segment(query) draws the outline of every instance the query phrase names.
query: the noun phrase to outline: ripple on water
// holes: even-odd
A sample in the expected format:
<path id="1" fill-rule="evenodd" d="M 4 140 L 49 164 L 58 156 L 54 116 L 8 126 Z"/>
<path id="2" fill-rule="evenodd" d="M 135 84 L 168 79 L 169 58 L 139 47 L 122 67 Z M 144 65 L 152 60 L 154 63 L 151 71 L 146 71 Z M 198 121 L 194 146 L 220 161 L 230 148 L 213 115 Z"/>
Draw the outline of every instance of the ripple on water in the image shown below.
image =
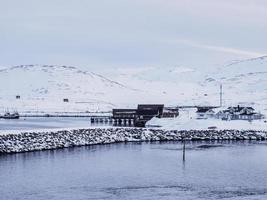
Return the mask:
<path id="1" fill-rule="evenodd" d="M 157 199 L 170 200 L 212 200 L 216 199 L 237 200 L 267 200 L 267 141 L 251 142 L 190 142 L 185 145 L 188 151 L 185 164 L 181 160 L 182 146 L 179 142 L 137 143 L 98 145 L 88 147 L 72 148 L 67 149 L 0 156 L 0 199 L 16 200 L 20 199 L 29 200 L 33 199 L 44 200 L 74 200 L 102 199 L 117 200 L 153 200 Z"/>
<path id="2" fill-rule="evenodd" d="M 200 198 L 219 199 L 233 199 L 248 198 L 267 199 L 266 194 L 267 196 L 267 188 L 250 188 L 235 187 L 231 188 L 226 188 L 224 189 L 212 190 L 198 193 Z"/>

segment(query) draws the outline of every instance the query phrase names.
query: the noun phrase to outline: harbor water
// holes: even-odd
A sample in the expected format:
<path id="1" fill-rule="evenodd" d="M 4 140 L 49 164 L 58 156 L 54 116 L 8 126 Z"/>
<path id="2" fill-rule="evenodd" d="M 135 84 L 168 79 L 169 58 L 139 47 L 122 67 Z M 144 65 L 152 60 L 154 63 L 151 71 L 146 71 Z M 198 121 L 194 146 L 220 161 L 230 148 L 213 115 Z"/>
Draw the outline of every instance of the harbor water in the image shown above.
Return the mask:
<path id="1" fill-rule="evenodd" d="M 89 117 L 22 117 L 19 119 L 11 119 L 13 120 L 7 119 L 0 119 L 0 131 L 3 130 L 20 130 L 25 131 L 25 130 L 46 129 L 52 129 L 63 128 L 82 127 L 86 127 L 91 126 L 90 119 Z"/>
<path id="2" fill-rule="evenodd" d="M 183 163 L 182 154 L 182 142 L 153 142 L 123 143 L 103 145 L 97 145 L 64 149 L 6 155 L 0 155 L 0 199 L 14 200 L 19 199 L 30 200 L 34 199 L 43 200 L 53 200 L 116 199 L 141 199 L 145 200 L 164 199 L 170 200 L 175 199 L 191 200 L 200 199 L 228 199 L 232 200 L 247 199 L 263 200 L 267 198 L 267 141 L 223 141 L 219 142 L 186 142 L 186 159 Z"/>

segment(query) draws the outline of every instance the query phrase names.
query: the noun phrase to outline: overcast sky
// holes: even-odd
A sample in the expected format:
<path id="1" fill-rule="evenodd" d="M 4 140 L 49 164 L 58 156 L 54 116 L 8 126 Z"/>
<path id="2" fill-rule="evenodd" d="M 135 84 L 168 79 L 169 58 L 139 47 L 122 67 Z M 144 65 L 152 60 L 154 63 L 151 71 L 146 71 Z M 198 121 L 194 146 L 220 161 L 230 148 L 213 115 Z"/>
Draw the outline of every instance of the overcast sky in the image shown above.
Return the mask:
<path id="1" fill-rule="evenodd" d="M 203 67 L 216 65 L 236 59 L 243 59 L 267 55 L 267 0 L 261 0 L 93 0 L 0 0 L 0 65 L 5 66 L 23 64 L 51 64 L 80 66 L 87 69 L 91 68 L 118 67 L 169 66 Z"/>

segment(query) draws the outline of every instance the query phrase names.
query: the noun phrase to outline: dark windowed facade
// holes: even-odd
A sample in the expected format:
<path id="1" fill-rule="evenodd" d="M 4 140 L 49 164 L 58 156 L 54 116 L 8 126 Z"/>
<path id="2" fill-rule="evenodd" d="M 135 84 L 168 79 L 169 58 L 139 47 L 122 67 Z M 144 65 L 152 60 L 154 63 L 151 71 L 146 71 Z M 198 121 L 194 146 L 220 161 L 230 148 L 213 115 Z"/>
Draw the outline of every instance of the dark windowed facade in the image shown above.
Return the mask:
<path id="1" fill-rule="evenodd" d="M 125 120 L 133 122 L 135 126 L 140 127 L 145 127 L 146 122 L 150 120 L 154 117 L 162 117 L 164 105 L 158 104 L 159 105 L 153 104 L 141 104 L 143 105 L 138 105 L 138 108 L 136 109 L 113 109 L 113 115 L 112 119 L 116 121 L 114 122 L 119 124 L 125 122 Z"/>

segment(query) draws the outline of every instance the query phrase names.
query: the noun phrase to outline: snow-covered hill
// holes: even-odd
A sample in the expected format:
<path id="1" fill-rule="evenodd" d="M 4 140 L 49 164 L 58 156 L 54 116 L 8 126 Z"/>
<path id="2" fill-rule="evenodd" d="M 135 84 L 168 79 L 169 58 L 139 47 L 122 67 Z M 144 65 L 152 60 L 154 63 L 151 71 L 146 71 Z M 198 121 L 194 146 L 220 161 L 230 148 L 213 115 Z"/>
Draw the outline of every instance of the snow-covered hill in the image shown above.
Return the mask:
<path id="1" fill-rule="evenodd" d="M 0 88 L 1 92 L 0 97 L 0 101 L 2 110 L 7 109 L 16 109 L 26 111 L 78 111 L 86 111 L 109 110 L 116 105 L 114 104 L 125 101 L 126 97 L 137 97 L 141 92 L 106 78 L 98 74 L 91 72 L 79 70 L 78 68 L 65 66 L 32 65 L 22 65 L 1 69 L 0 72 Z M 65 98 L 69 99 L 69 103 L 64 103 L 63 100 Z M 15 95 L 20 95 L 21 99 L 16 99 Z"/>
<path id="2" fill-rule="evenodd" d="M 163 103 L 170 105 L 198 105 L 202 104 L 215 105 L 219 105 L 219 100 L 218 98 L 219 94 L 214 95 L 214 97 L 210 97 L 206 95 L 212 91 L 210 87 L 218 87 L 213 84 L 203 87 L 203 80 L 205 80 L 205 73 L 198 69 L 189 67 L 148 67 L 144 68 L 114 68 L 116 69 L 101 71 L 107 77 L 113 77 L 113 79 L 123 84 L 127 84 L 129 87 L 133 87 L 141 89 L 146 92 L 147 96 L 153 94 L 153 96 L 159 99 Z"/>
<path id="3" fill-rule="evenodd" d="M 223 84 L 224 90 L 225 105 L 240 103 L 246 105 L 253 105 L 258 108 L 265 109 L 267 108 L 267 56 L 262 57 L 251 59 L 232 62 L 232 63 L 224 66 L 217 69 L 215 73 L 212 73 L 206 76 L 205 84 L 211 85 L 210 84 L 218 82 Z"/>
<path id="4" fill-rule="evenodd" d="M 165 96 L 167 103 L 171 104 L 188 105 L 219 105 L 220 84 L 223 84 L 223 105 L 226 106 L 240 104 L 254 106 L 258 110 L 267 113 L 267 85 L 267 56 L 245 60 L 235 61 L 223 66 L 215 66 L 211 68 L 203 67 L 180 67 L 158 68 L 154 67 L 138 69 L 116 69 L 104 73 L 108 77 L 114 77 L 117 81 L 127 84 L 131 86 L 142 85 L 142 89 L 148 91 L 155 93 L 160 96 Z"/>
<path id="5" fill-rule="evenodd" d="M 25 65 L 3 68 L 0 69 L 0 111 L 7 109 L 16 109 L 23 112 L 28 111 L 61 112 L 68 111 L 105 111 L 110 110 L 115 107 L 134 107 L 139 103 L 163 103 L 167 105 L 219 105 L 219 86 L 222 82 L 224 90 L 224 106 L 240 103 L 248 105 L 253 105 L 257 108 L 263 110 L 267 108 L 267 56 L 253 59 L 233 62 L 229 64 L 219 67 L 214 67 L 210 69 L 198 67 L 176 67 L 116 68 L 96 71 L 92 72 L 81 70 L 77 67 L 45 65 Z M 68 98 L 70 103 L 64 103 L 62 98 Z M 22 99 L 16 99 L 15 95 L 20 95 Z"/>

